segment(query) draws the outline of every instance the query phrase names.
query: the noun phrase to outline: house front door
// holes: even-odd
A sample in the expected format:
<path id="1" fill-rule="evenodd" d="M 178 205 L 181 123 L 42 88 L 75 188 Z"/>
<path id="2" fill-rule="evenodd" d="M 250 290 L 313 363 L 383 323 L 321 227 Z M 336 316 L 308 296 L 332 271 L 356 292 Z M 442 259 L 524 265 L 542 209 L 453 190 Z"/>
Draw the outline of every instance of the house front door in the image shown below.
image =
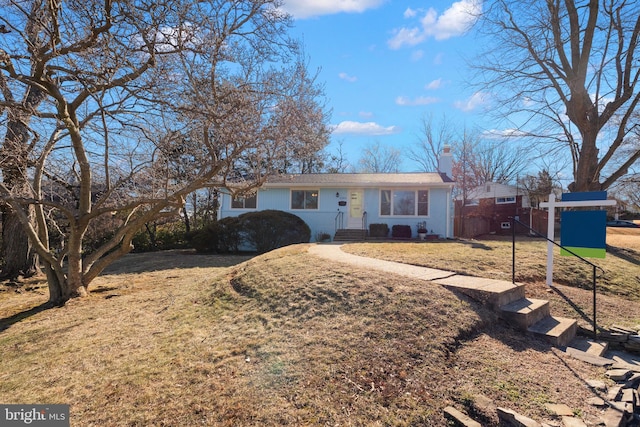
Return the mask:
<path id="1" fill-rule="evenodd" d="M 349 190 L 349 195 L 348 199 L 349 203 L 349 211 L 347 224 L 347 228 L 352 229 L 361 229 L 363 226 L 362 218 L 364 210 L 363 208 L 364 206 L 364 194 L 363 190 L 358 189 L 354 190 Z"/>

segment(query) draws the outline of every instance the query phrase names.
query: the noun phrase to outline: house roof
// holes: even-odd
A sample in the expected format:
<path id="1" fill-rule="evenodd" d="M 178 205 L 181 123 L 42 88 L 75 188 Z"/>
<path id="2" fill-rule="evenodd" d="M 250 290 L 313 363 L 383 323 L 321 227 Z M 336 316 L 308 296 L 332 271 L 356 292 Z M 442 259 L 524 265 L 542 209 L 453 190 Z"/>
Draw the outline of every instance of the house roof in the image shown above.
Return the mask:
<path id="1" fill-rule="evenodd" d="M 350 186 L 357 187 L 404 186 L 452 186 L 454 181 L 444 174 L 436 173 L 356 173 L 334 174 L 325 173 L 327 174 L 285 174 L 268 178 L 263 187 L 287 187 L 296 186 L 303 187 L 307 186 L 322 187 Z"/>
<path id="2" fill-rule="evenodd" d="M 477 200 L 489 198 L 504 197 L 510 197 L 525 194 L 524 190 L 515 186 L 492 182 L 486 182 L 486 183 L 470 190 L 467 194 L 467 199 L 472 200 Z M 461 199 L 462 195 L 456 198 Z"/>

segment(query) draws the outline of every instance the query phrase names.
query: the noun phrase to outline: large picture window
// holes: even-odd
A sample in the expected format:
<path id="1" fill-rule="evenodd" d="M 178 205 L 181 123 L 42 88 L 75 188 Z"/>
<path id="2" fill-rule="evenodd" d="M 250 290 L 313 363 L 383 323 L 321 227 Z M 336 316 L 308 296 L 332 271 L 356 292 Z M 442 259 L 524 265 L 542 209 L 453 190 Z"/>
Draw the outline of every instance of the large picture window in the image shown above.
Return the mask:
<path id="1" fill-rule="evenodd" d="M 318 209 L 318 198 L 319 190 L 291 190 L 291 209 Z"/>
<path id="2" fill-rule="evenodd" d="M 428 190 L 382 190 L 380 193 L 380 216 L 428 216 L 429 212 L 429 197 Z"/>
<path id="3" fill-rule="evenodd" d="M 232 209 L 256 209 L 257 205 L 257 193 L 252 195 L 242 196 L 238 196 L 233 198 L 231 204 Z"/>

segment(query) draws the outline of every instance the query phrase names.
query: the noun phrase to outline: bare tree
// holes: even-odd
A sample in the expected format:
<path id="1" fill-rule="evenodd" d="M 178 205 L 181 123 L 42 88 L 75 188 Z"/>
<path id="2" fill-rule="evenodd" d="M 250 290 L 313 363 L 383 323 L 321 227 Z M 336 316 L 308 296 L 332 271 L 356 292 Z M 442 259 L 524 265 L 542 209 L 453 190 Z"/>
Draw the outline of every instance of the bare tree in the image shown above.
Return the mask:
<path id="1" fill-rule="evenodd" d="M 344 141 L 340 139 L 337 143 L 338 145 L 337 150 L 335 154 L 328 154 L 329 160 L 325 168 L 328 173 L 345 173 L 350 170 L 353 169 L 352 165 L 348 162 L 347 157 L 344 150 Z"/>
<path id="2" fill-rule="evenodd" d="M 484 182 L 509 182 L 514 183 L 517 179 L 529 165 L 529 159 L 519 148 L 504 141 L 484 141 L 474 147 L 475 155 L 475 163 L 473 166 L 474 172 L 478 180 Z"/>
<path id="3" fill-rule="evenodd" d="M 461 195 L 465 201 L 468 191 L 487 182 L 515 183 L 519 176 L 523 174 L 529 164 L 529 158 L 523 155 L 521 150 L 505 141 L 485 140 L 480 139 L 476 133 L 465 130 L 460 141 L 454 145 L 454 163 L 453 171 L 457 194 Z"/>
<path id="4" fill-rule="evenodd" d="M 551 143 L 544 151 L 551 155 L 568 154 L 573 164 L 573 182 L 569 187 L 571 191 L 605 190 L 626 174 L 628 170 L 640 157 L 640 148 L 629 146 L 629 135 L 638 124 L 632 118 L 640 100 L 638 81 L 640 74 L 640 63 L 636 54 L 640 33 L 640 3 L 626 0 L 548 0 L 532 1 L 492 0 L 483 15 L 484 31 L 489 36 L 486 44 L 489 48 L 474 65 L 482 74 L 482 79 L 492 91 L 504 115 L 517 114 L 528 122 L 520 129 L 519 135 L 527 134 L 535 144 Z"/>
<path id="5" fill-rule="evenodd" d="M 444 115 L 440 122 L 434 127 L 433 115 L 424 115 L 421 119 L 421 133 L 417 144 L 409 149 L 407 156 L 409 159 L 414 161 L 420 166 L 423 171 L 428 172 L 438 171 L 439 165 L 439 159 L 445 145 L 451 146 L 455 139 L 455 130 L 452 125 Z"/>
<path id="6" fill-rule="evenodd" d="M 5 111 L 20 112 L 31 118 L 29 145 L 2 146 L 6 154 L 26 150 L 28 161 L 20 174 L 28 189 L 6 180 L 0 185 L 0 199 L 15 212 L 46 269 L 51 303 L 63 303 L 73 297 L 87 295 L 89 285 L 105 267 L 131 250 L 133 235 L 152 219 L 175 214 L 185 206 L 185 198 L 199 188 L 229 186 L 240 192 L 257 187 L 272 171 L 271 165 L 285 156 L 287 145 L 282 142 L 309 124 L 292 120 L 282 127 L 278 107 L 287 105 L 287 113 L 301 120 L 321 120 L 321 115 L 295 114 L 296 97 L 306 89 L 315 96 L 320 95 L 311 80 L 305 78 L 296 91 L 291 92 L 292 82 L 302 82 L 293 71 L 299 68 L 297 44 L 286 35 L 291 19 L 278 10 L 279 1 L 156 1 L 142 5 L 135 1 L 90 0 L 78 3 L 30 1 L 31 10 L 22 1 L 4 0 L 0 21 L 10 32 L 0 39 L 0 70 L 5 86 L 26 93 L 34 88 L 42 92 L 42 101 L 27 108 L 21 101 L 5 96 L 0 102 Z M 89 253 L 85 253 L 83 243 L 91 225 L 108 215 L 118 223 L 109 239 Z M 51 247 L 50 231 L 59 234 L 59 247 Z M 35 210 L 36 225 L 29 220 L 30 208 Z M 34 37 L 26 28 L 39 26 Z"/>
<path id="7" fill-rule="evenodd" d="M 279 166 L 273 166 L 283 173 L 312 173 L 319 172 L 324 166 L 324 160 L 323 151 L 329 141 L 330 130 L 326 124 L 329 118 L 328 111 L 323 104 L 319 104 L 318 100 L 324 88 L 316 84 L 317 74 L 313 75 L 309 74 L 304 58 L 300 57 L 291 72 L 291 85 L 287 89 L 289 96 L 285 101 L 278 104 L 273 118 L 276 138 L 280 139 L 279 143 L 285 145 L 288 156 L 282 159 Z"/>
<path id="8" fill-rule="evenodd" d="M 395 148 L 382 145 L 377 141 L 368 145 L 362 150 L 359 162 L 360 171 L 367 173 L 396 173 L 399 171 L 401 163 L 401 152 Z"/>
<path id="9" fill-rule="evenodd" d="M 544 169 L 539 171 L 537 175 L 528 174 L 518 179 L 518 185 L 524 189 L 533 207 L 538 207 L 540 202 L 548 201 L 548 198 L 554 188 L 554 184 L 553 179 L 549 171 Z"/>
<path id="10" fill-rule="evenodd" d="M 452 174 L 455 182 L 454 191 L 454 196 L 462 198 L 463 202 L 466 203 L 469 191 L 474 188 L 483 183 L 482 178 L 478 177 L 476 172 L 477 156 L 475 151 L 475 147 L 478 143 L 477 137 L 473 134 L 464 129 L 459 141 L 453 145 L 454 160 Z"/>

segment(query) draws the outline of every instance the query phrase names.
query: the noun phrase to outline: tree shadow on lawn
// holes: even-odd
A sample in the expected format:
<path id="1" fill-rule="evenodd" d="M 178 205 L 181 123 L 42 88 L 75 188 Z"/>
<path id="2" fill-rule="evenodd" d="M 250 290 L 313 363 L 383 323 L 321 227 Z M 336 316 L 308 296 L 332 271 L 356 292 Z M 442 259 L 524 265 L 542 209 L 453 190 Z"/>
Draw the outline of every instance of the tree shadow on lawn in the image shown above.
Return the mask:
<path id="1" fill-rule="evenodd" d="M 0 333 L 6 330 L 13 325 L 21 321 L 39 313 L 46 310 L 57 306 L 49 302 L 48 302 L 37 305 L 31 308 L 14 314 L 5 318 L 0 318 Z"/>
<path id="2" fill-rule="evenodd" d="M 226 254 L 208 254 L 198 253 L 192 250 L 170 250 L 166 251 L 137 253 L 128 254 L 119 259 L 109 266 L 102 272 L 101 276 L 107 275 L 130 274 L 176 269 L 229 267 L 246 261 L 256 256 L 256 253 Z"/>
<path id="3" fill-rule="evenodd" d="M 550 289 L 564 300 L 564 302 L 568 304 L 584 321 L 592 325 L 593 321 L 592 317 L 586 313 L 583 309 L 568 296 L 564 293 L 558 288 L 553 285 Z"/>
<path id="4" fill-rule="evenodd" d="M 171 250 L 167 251 L 128 254 L 113 263 L 104 270 L 100 276 L 145 273 L 176 269 L 205 268 L 224 268 L 236 265 L 253 258 L 256 254 L 200 254 L 190 250 Z M 23 320 L 49 309 L 60 306 L 49 302 L 45 302 L 4 317 L 0 317 L 0 333 Z M 90 287 L 90 294 L 99 294 L 113 291 L 120 288 L 111 286 Z M 106 299 L 118 295 L 106 295 Z M 33 299 L 29 304 L 38 304 Z M 22 306 L 28 304 L 24 300 Z"/>
<path id="5" fill-rule="evenodd" d="M 636 265 L 640 265 L 640 255 L 638 252 L 631 249 L 623 248 L 610 245 L 606 244 L 606 249 L 607 253 L 611 253 L 611 254 L 628 262 Z"/>

